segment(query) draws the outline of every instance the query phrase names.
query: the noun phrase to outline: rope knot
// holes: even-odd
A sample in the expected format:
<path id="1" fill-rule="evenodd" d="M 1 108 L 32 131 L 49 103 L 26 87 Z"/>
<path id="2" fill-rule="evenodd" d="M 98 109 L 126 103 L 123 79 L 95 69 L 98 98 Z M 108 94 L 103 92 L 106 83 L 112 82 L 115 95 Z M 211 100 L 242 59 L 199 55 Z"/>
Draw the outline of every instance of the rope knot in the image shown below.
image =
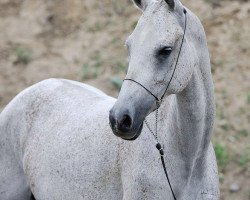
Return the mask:
<path id="1" fill-rule="evenodd" d="M 157 142 L 156 147 L 158 150 L 161 156 L 165 155 L 164 154 L 163 148 L 162 147 L 160 143 L 158 143 Z"/>

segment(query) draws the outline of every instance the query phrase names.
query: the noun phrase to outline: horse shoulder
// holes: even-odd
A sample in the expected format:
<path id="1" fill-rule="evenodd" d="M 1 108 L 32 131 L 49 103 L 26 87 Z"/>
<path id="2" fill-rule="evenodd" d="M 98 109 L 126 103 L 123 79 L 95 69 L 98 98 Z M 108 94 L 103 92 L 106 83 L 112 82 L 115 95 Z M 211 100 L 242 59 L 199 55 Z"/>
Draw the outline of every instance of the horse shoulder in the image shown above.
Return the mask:
<path id="1" fill-rule="evenodd" d="M 16 153 L 19 158 L 22 158 L 22 151 L 19 149 L 23 149 L 27 140 L 28 134 L 33 127 L 35 123 L 41 121 L 46 116 L 46 112 L 50 111 L 57 116 L 63 115 L 67 116 L 67 106 L 72 105 L 73 110 L 69 111 L 75 113 L 80 116 L 84 109 L 87 110 L 91 103 L 95 105 L 95 100 L 99 105 L 95 107 L 107 109 L 107 105 L 112 106 L 114 99 L 106 95 L 99 90 L 85 84 L 67 80 L 53 79 L 47 79 L 36 84 L 26 89 L 16 96 L 5 108 L 0 115 L 0 126 L 2 130 L 7 130 L 1 133 L 2 137 L 7 138 L 13 144 L 19 144 L 14 148 L 18 151 Z M 77 105 L 79 105 L 77 110 Z"/>

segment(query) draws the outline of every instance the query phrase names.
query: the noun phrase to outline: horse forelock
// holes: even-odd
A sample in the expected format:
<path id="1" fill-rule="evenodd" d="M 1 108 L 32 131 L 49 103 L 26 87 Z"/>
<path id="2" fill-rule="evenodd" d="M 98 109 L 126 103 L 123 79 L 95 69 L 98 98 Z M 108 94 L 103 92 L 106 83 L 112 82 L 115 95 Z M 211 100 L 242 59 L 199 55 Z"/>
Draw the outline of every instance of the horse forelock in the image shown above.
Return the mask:
<path id="1" fill-rule="evenodd" d="M 152 14 L 154 14 L 159 11 L 161 7 L 165 7 L 163 8 L 167 11 L 172 11 L 173 9 L 172 5 L 169 4 L 165 1 L 167 0 L 155 0 L 157 1 L 153 1 L 152 3 L 148 5 L 148 10 L 151 10 L 152 12 Z"/>

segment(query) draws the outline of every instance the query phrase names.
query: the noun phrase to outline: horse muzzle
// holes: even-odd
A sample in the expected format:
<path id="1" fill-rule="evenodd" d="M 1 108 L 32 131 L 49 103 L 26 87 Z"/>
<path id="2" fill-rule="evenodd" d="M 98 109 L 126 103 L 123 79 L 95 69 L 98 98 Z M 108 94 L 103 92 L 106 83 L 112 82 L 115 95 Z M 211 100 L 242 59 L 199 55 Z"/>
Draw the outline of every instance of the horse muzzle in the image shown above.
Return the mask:
<path id="1" fill-rule="evenodd" d="M 128 110 L 121 111 L 117 112 L 115 112 L 115 108 L 114 108 L 110 111 L 109 116 L 109 120 L 111 128 L 114 134 L 118 137 L 123 138 L 121 139 L 132 141 L 137 139 L 140 135 L 143 127 L 143 123 L 140 124 L 136 123 L 134 119 Z"/>

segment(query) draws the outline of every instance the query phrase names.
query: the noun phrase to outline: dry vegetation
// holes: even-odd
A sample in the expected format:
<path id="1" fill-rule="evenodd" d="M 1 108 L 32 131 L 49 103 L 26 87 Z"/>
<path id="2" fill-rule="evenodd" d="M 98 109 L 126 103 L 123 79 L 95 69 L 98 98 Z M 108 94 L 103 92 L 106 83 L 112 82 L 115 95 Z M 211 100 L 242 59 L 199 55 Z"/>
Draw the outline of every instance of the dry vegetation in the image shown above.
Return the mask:
<path id="1" fill-rule="evenodd" d="M 83 81 L 93 85 L 112 95 L 117 95 L 122 79 L 126 72 L 126 51 L 123 45 L 126 37 L 132 30 L 140 14 L 132 5 L 131 1 L 105 0 L 100 1 L 74 0 L 42 0 L 0 0 L 0 110 L 19 92 L 28 86 L 41 80 L 52 77 L 57 77 Z M 250 41 L 249 37 L 250 29 L 250 1 L 183 0 L 183 3 L 197 14 L 203 22 L 207 33 L 212 62 L 212 67 L 216 89 L 217 109 L 217 121 L 213 139 L 219 164 L 221 185 L 222 199 L 227 200 L 245 200 L 250 199 Z M 238 191 L 230 194 L 230 187 L 234 182 L 240 187 Z"/>

